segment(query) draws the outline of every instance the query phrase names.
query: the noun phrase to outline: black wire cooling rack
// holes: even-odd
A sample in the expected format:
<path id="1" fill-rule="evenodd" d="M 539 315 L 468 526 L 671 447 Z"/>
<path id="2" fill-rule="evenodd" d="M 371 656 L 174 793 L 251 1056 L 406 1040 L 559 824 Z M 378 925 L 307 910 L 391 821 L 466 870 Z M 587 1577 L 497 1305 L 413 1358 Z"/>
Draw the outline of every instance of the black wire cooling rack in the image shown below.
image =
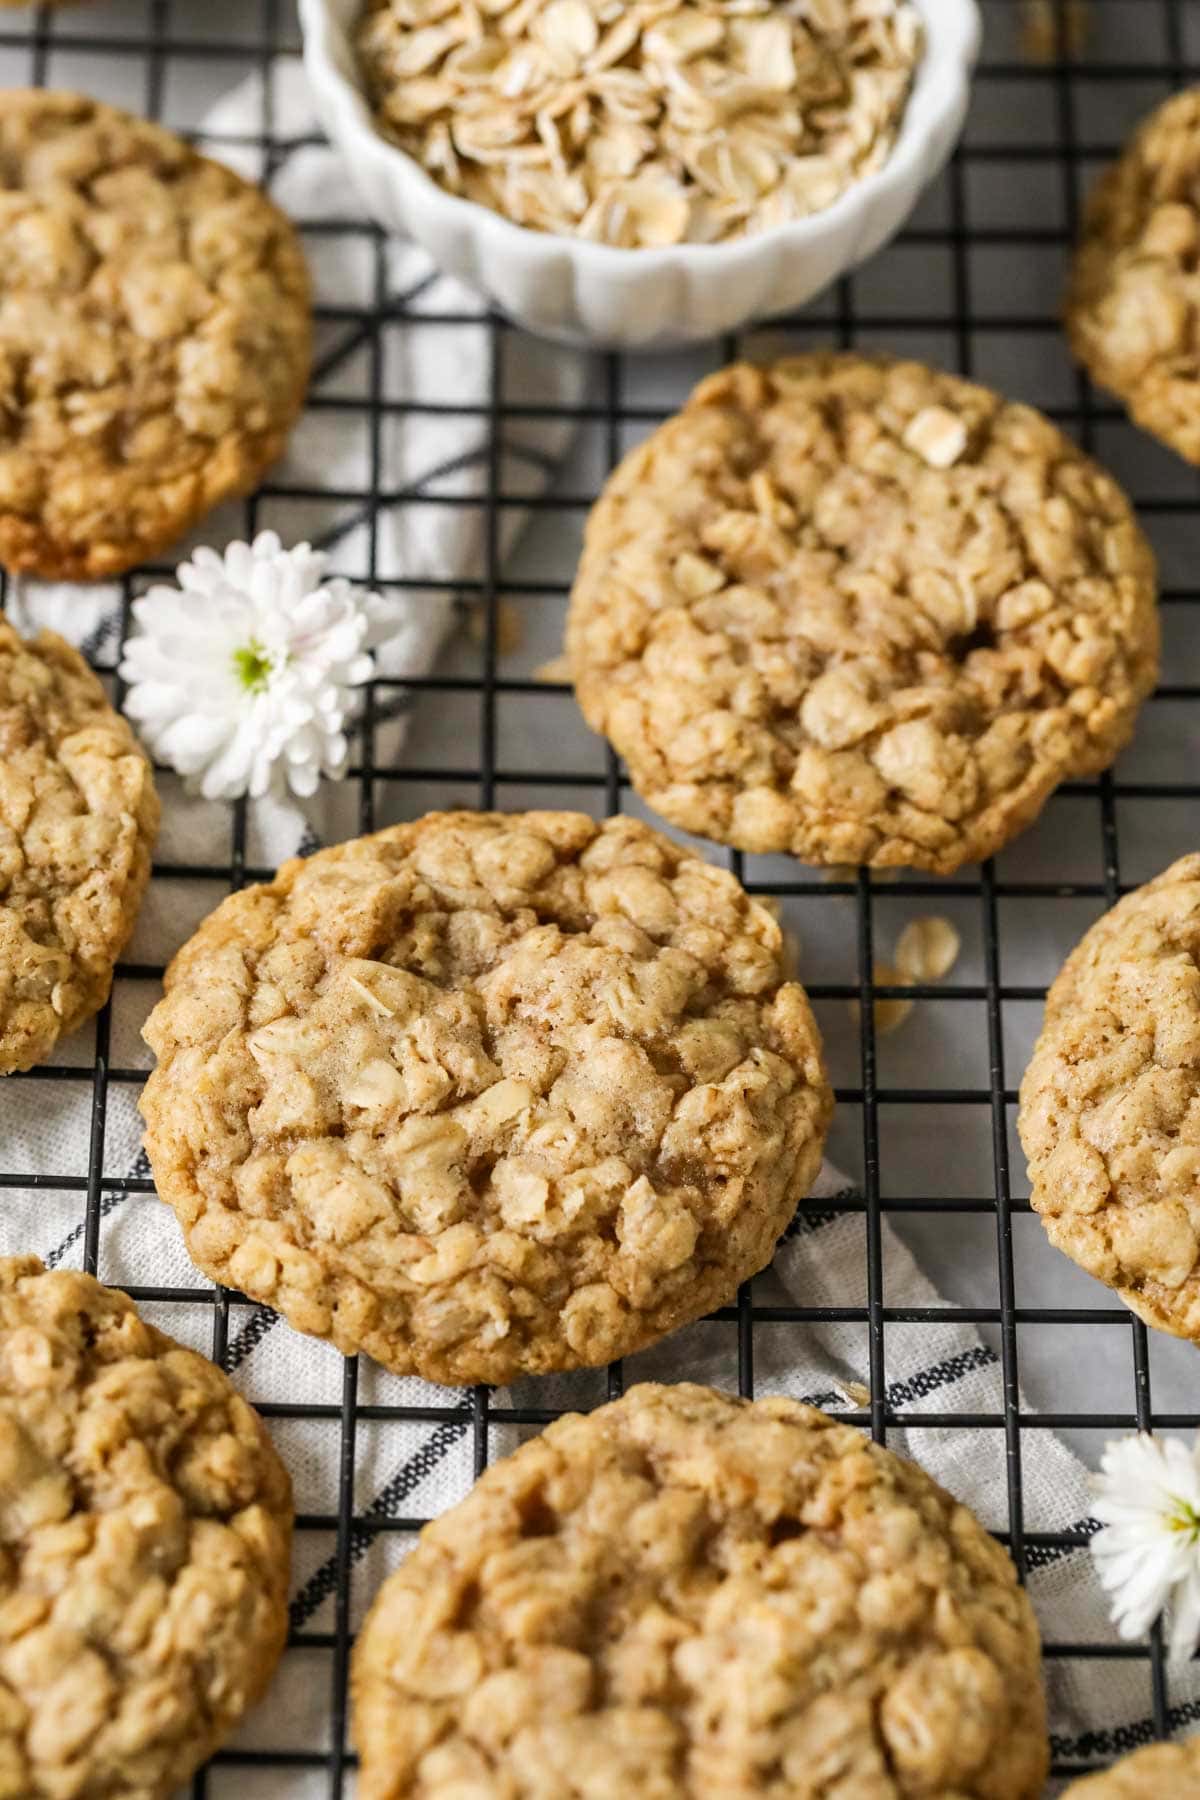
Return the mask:
<path id="1" fill-rule="evenodd" d="M 904 1426 L 988 1429 L 1002 1438 L 1007 1542 L 1021 1572 L 1086 1542 L 1087 1528 L 1053 1534 L 1026 1526 L 1022 1446 L 1031 1430 L 1096 1433 L 1200 1424 L 1200 1412 L 1154 1408 L 1150 1373 L 1160 1354 L 1143 1325 L 1048 1250 L 1017 1187 L 1024 1171 L 1010 1130 L 1021 1066 L 1009 1015 L 1036 1011 L 1045 982 L 1005 979 L 1020 923 L 1035 908 L 1075 903 L 1064 944 L 1119 894 L 1195 843 L 1200 737 L 1200 581 L 1190 549 L 1200 545 L 1200 490 L 1192 474 L 1137 436 L 1070 366 L 1059 332 L 1056 297 L 1083 190 L 1138 115 L 1200 73 L 1200 7 L 1191 0 L 1053 0 L 1049 40 L 1031 57 L 1025 0 L 984 0 L 985 42 L 966 139 L 949 170 L 894 246 L 800 317 L 771 322 L 771 340 L 898 348 L 994 380 L 997 345 L 1028 361 L 1026 393 L 1119 471 L 1163 557 L 1167 680 L 1144 715 L 1161 755 L 1061 792 L 1031 844 L 953 880 L 826 879 L 797 865 L 761 880 L 752 859 L 729 859 L 751 890 L 776 895 L 805 932 L 809 909 L 836 907 L 850 946 L 846 971 L 804 963 L 808 991 L 824 1012 L 858 1001 L 857 1066 L 838 1070 L 842 1159 L 857 1165 L 858 1196 L 830 1204 L 862 1216 L 869 1285 L 866 1307 L 763 1306 L 747 1288 L 717 1317 L 729 1326 L 728 1384 L 753 1392 L 756 1331 L 838 1320 L 863 1328 L 870 1400 L 854 1417 L 880 1441 Z M 418 761 L 376 762 L 374 724 L 395 686 L 374 684 L 354 769 L 361 830 L 437 803 L 439 785 L 484 807 L 525 804 L 524 790 L 585 792 L 594 811 L 616 812 L 631 796 L 615 758 L 576 771 L 551 767 L 565 689 L 509 672 L 501 641 L 502 603 L 561 609 L 569 581 L 502 569 L 499 550 L 504 494 L 498 435 L 507 420 L 546 412 L 503 390 L 504 321 L 486 322 L 493 381 L 483 414 L 489 435 L 481 574 L 383 585 L 449 592 L 483 619 L 473 667 L 406 683 L 414 718 L 465 695 L 478 707 L 478 740 L 432 772 Z M 286 0 L 93 0 L 87 5 L 0 14 L 0 68 L 7 83 L 85 87 L 184 128 L 195 124 L 197 87 L 218 88 L 298 50 L 297 20 Z M 310 1406 L 281 1399 L 261 1406 L 271 1420 L 320 1419 L 339 1432 L 337 1509 L 300 1515 L 298 1529 L 331 1541 L 332 1629 L 320 1633 L 296 1622 L 279 1682 L 288 1683 L 295 1653 L 324 1658 L 323 1690 L 332 1718 L 327 1748 L 226 1748 L 195 1781 L 195 1794 L 241 1794 L 252 1770 L 278 1772 L 270 1793 L 344 1793 L 353 1777 L 345 1725 L 353 1574 L 375 1533 L 412 1534 L 423 1520 L 355 1506 L 356 1447 L 364 1430 L 400 1431 L 415 1424 L 469 1439 L 476 1473 L 488 1462 L 490 1427 L 547 1421 L 551 1409 L 502 1407 L 484 1388 L 422 1408 L 359 1404 L 359 1365 L 346 1361 L 339 1402 Z M 116 1196 L 153 1191 L 147 1175 L 106 1174 L 103 1150 L 110 1088 L 144 1079 L 111 1059 L 113 1003 L 98 1017 L 93 1061 L 38 1071 L 36 1079 L 91 1088 L 88 1166 L 58 1175 L 24 1167 L 0 1174 L 0 1188 L 77 1195 L 76 1247 L 86 1268 L 103 1270 L 103 1233 Z M 888 1376 L 889 1329 L 970 1322 L 994 1344 L 1001 1380 L 996 1411 L 908 1411 Z M 993 1286 L 989 1304 L 890 1307 L 881 1237 L 885 1214 L 901 1228 L 968 1233 Z M 986 1074 L 972 1085 L 919 1085 L 920 1059 L 902 1065 L 877 1040 L 872 1002 L 898 996 L 974 1010 Z M 975 965 L 935 986 L 899 990 L 874 983 L 882 908 L 912 903 L 909 911 L 952 910 L 975 931 Z M 365 355 L 368 378 L 362 397 L 329 401 L 316 391 L 311 408 L 357 409 L 373 446 L 368 480 L 346 498 L 371 522 L 390 499 L 380 474 L 379 423 L 388 406 L 437 413 L 440 403 L 385 400 L 380 378 L 384 330 L 421 328 L 402 300 L 370 309 L 326 309 L 318 318 Z M 672 407 L 659 399 L 661 371 L 630 357 L 596 356 L 592 396 L 577 413 L 599 448 L 595 478 Z M 1105 1378 L 1076 1406 L 1024 1408 L 1017 1384 L 1045 1327 L 1087 1359 L 1101 1332 Z M 926 1164 L 938 1164 L 944 1121 L 967 1116 L 983 1178 L 940 1195 L 933 1166 L 917 1182 L 891 1180 L 895 1121 L 920 1138 L 927 1115 Z M 1191 1722 L 1199 1709 L 1173 1702 L 1158 1633 L 1142 1644 L 1046 1642 L 1048 1658 L 1132 1659 L 1145 1666 L 1147 1729 L 1161 1737 Z M 253 866 L 245 807 L 231 807 L 227 859 L 156 866 L 155 878 L 199 884 L 210 897 L 273 872 Z M 211 1309 L 211 1355 L 226 1362 L 249 1303 L 197 1280 L 191 1286 L 131 1289 L 150 1305 Z M 543 766 L 536 773 L 506 765 L 500 715 L 517 706 L 546 719 Z M 555 513 L 576 534 L 596 480 L 558 486 L 533 505 L 536 526 Z M 366 245 L 383 295 L 384 240 L 371 227 L 304 225 L 310 241 L 329 231 Z M 276 477 L 245 505 L 244 531 L 254 533 L 266 501 L 319 495 Z M 1086 868 L 1059 845 L 1055 808 L 1070 808 L 1093 854 Z M 268 178 L 281 152 L 267 80 L 256 146 Z M 1028 1222 L 1050 1282 L 1025 1284 L 1019 1239 Z M 117 976 L 151 994 L 160 968 L 128 962 Z M 1166 1363 L 1170 1393 L 1187 1395 L 1189 1364 Z M 926 276 L 916 307 L 902 296 L 914 262 Z M 1082 1304 L 1049 1304 L 1059 1278 Z M 1129 1746 L 1098 1738 L 1096 1760 Z M 724 358 L 764 338 L 717 345 Z M 1119 1377 L 1110 1345 L 1128 1345 Z M 133 581 L 126 582 L 122 629 L 127 626 Z M 611 1369 L 606 1389 L 620 1392 L 622 1371 Z M 1043 392 L 1041 367 L 1057 371 Z"/>

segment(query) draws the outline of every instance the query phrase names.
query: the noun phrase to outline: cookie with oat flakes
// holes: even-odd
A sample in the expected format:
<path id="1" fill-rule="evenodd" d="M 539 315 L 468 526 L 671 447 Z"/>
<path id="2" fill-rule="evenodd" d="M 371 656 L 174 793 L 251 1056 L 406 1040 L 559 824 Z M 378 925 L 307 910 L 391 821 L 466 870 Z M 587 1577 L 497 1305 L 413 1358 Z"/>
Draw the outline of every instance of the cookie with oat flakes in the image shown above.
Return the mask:
<path id="1" fill-rule="evenodd" d="M 642 797 L 675 826 L 754 852 L 788 851 L 808 862 L 911 866 L 943 873 L 991 855 L 1034 818 L 1057 783 L 1104 769 L 1131 734 L 1138 706 L 1154 684 L 1158 652 L 1154 558 L 1119 487 L 1040 414 L 977 385 L 917 364 L 843 354 L 807 354 L 761 368 L 738 364 L 704 380 L 683 409 L 622 461 L 591 513 L 570 607 L 566 642 L 578 699 L 589 723 L 613 742 Z"/>
<path id="2" fill-rule="evenodd" d="M 1171 97 L 1142 123 L 1118 160 L 1101 176 L 1087 204 L 1080 242 L 1073 262 L 1065 320 L 1073 352 L 1095 381 L 1119 396 L 1134 420 L 1191 462 L 1200 464 L 1200 308 L 1195 289 L 1195 270 L 1200 248 L 1200 91 L 1199 86 Z"/>
<path id="3" fill-rule="evenodd" d="M 192 1258 L 211 1275 L 279 1309 L 298 1328 L 439 1383 L 504 1382 L 520 1374 L 609 1362 L 732 1298 L 740 1282 L 763 1267 L 817 1171 L 832 1102 L 805 993 L 785 976 L 780 926 L 732 878 L 630 818 L 597 823 L 577 813 L 461 814 L 433 814 L 286 864 L 273 882 L 227 898 L 176 957 L 144 1035 L 159 1059 L 141 1100 L 157 1191 L 176 1209 Z"/>
<path id="4" fill-rule="evenodd" d="M 167 548 L 218 501 L 249 490 L 280 455 L 304 397 L 311 353 L 310 283 L 300 243 L 291 224 L 259 189 L 162 128 L 82 95 L 38 90 L 0 91 L 0 223 L 5 247 L 0 269 L 0 565 L 52 579 L 93 579 L 119 573 Z"/>
<path id="5" fill-rule="evenodd" d="M 361 1800 L 432 1800 L 432 1796 L 633 1795 L 674 1800 L 714 1796 L 871 1796 L 873 1800 L 1036 1800 L 1049 1763 L 1036 1622 L 1008 1556 L 969 1512 L 915 1465 L 870 1442 L 859 1430 L 789 1398 L 743 1401 L 702 1386 L 644 1384 L 586 1416 L 568 1415 L 485 1473 L 465 1500 L 425 1528 L 414 1550 L 378 1594 L 356 1644 L 352 1679 Z"/>
<path id="6" fill-rule="evenodd" d="M 1200 1738 L 1194 1737 L 1183 1741 L 1150 1744 L 1122 1758 L 1106 1770 L 1072 1783 L 1063 1795 L 1063 1800 L 1200 1800 Z"/>
<path id="7" fill-rule="evenodd" d="M 1200 1343 L 1200 854 L 1181 858 L 1157 878 L 1124 898 L 1086 933 L 1049 990 L 1043 1029 L 1021 1085 L 1018 1129 L 1029 1164 L 1032 1202 L 1052 1242 L 1098 1279 L 1115 1288 L 1129 1307 L 1152 1326 Z"/>
<path id="8" fill-rule="evenodd" d="M 7 621 L 0 618 L 0 1075 L 46 1061 L 61 1035 L 77 1028 L 103 1005 L 111 989 L 114 964 L 131 935 L 147 881 L 160 810 L 150 765 L 125 719 L 113 710 L 98 679 L 76 650 L 49 630 L 25 642 Z"/>
<path id="9" fill-rule="evenodd" d="M 0 1258 L 0 1792 L 27 1800 L 167 1799 L 219 1745 L 265 1689 L 285 1643 L 292 1512 L 290 1481 L 258 1417 L 215 1365 L 143 1322 L 129 1298 L 82 1273 L 46 1270 L 35 1256 Z"/>

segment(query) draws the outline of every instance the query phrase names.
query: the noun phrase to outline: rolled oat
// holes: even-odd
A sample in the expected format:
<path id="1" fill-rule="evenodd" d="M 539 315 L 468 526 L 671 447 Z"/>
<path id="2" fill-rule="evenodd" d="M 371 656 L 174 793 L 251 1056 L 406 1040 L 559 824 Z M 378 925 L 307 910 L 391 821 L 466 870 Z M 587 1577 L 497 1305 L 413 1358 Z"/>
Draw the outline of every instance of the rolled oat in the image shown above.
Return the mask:
<path id="1" fill-rule="evenodd" d="M 524 226 L 630 248 L 714 242 L 762 230 L 823 210 L 858 179 L 883 165 L 894 143 L 922 47 L 921 19 L 907 0 L 635 0 L 370 0 L 356 38 L 366 84 L 379 127 L 449 191 L 488 206 Z"/>
<path id="2" fill-rule="evenodd" d="M 949 919 L 939 916 L 924 916 L 910 921 L 901 933 L 896 945 L 895 958 L 896 966 L 903 979 L 916 983 L 925 983 L 939 980 L 949 972 L 957 959 L 961 945 L 960 935 Z"/>
<path id="3" fill-rule="evenodd" d="M 888 1036 L 903 1024 L 913 1010 L 914 1002 L 907 998 L 894 996 L 875 1000 L 872 1009 L 874 1028 L 877 1035 Z M 877 962 L 872 969 L 872 987 L 902 987 L 910 984 L 910 978 L 888 963 Z M 856 1026 L 861 1018 L 861 1005 L 856 999 L 849 1002 L 850 1015 Z"/>

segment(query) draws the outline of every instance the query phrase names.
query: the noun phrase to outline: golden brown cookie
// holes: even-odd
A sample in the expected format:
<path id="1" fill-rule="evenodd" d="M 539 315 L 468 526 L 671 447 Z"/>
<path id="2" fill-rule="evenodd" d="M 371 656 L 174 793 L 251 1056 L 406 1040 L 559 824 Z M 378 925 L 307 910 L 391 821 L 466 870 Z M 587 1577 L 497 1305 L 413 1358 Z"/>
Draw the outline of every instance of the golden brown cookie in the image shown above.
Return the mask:
<path id="1" fill-rule="evenodd" d="M 1194 279 L 1200 242 L 1200 87 L 1173 96 L 1143 122 L 1120 157 L 1102 176 L 1089 199 L 1068 292 L 1066 318 L 1071 346 L 1094 380 L 1121 397 L 1134 420 L 1192 462 L 1200 462 L 1200 308 Z"/>
<path id="2" fill-rule="evenodd" d="M 284 1646 L 292 1518 L 290 1481 L 260 1421 L 215 1365 L 141 1321 L 131 1300 L 82 1273 L 47 1272 L 34 1256 L 0 1258 L 0 1791 L 18 1800 L 167 1800 L 222 1741 L 264 1691 Z"/>
<path id="3" fill-rule="evenodd" d="M 1021 1087 L 1018 1127 L 1031 1172 L 1032 1200 L 1053 1243 L 1111 1288 L 1148 1324 L 1200 1342 L 1200 856 L 1192 854 L 1122 900 L 1086 933 L 1049 990 L 1043 1028 Z"/>
<path id="4" fill-rule="evenodd" d="M 51 631 L 24 642 L 8 622 L 0 618 L 0 1074 L 30 1067 L 50 1056 L 60 1035 L 75 1029 L 103 1005 L 111 989 L 114 964 L 130 937 L 147 880 L 160 811 L 150 765 L 125 720 L 110 706 L 100 682 L 76 650 Z"/>
<path id="5" fill-rule="evenodd" d="M 437 1382 L 506 1381 L 519 1374 L 601 1363 L 641 1347 L 732 1297 L 740 1282 L 762 1268 L 816 1173 L 832 1104 L 815 1026 L 802 988 L 785 978 L 780 927 L 734 880 L 635 821 L 546 812 L 512 814 L 440 813 L 285 864 L 273 882 L 229 897 L 176 957 L 144 1035 L 159 1059 L 141 1100 L 158 1193 L 176 1209 L 192 1258 L 212 1276 L 278 1308 L 297 1327 Z"/>
<path id="6" fill-rule="evenodd" d="M 992 854 L 1034 818 L 1058 782 L 1102 770 L 1130 736 L 1139 703 L 1154 685 L 1158 647 L 1153 556 L 1116 484 L 1036 411 L 919 364 L 816 353 L 760 369 L 738 364 L 703 381 L 684 408 L 623 461 L 591 512 L 566 637 L 578 698 L 589 723 L 612 740 L 642 797 L 676 826 L 755 852 L 788 851 L 809 862 L 907 865 L 946 873 Z"/>
<path id="7" fill-rule="evenodd" d="M 459 1792 L 481 1799 L 555 1793 L 668 1800 L 849 1795 L 893 1800 L 1036 1800 L 1048 1763 L 1037 1626 L 1008 1556 L 971 1514 L 918 1468 L 813 1408 L 782 1397 L 748 1403 L 703 1387 L 645 1385 L 586 1416 L 568 1415 L 485 1473 L 465 1500 L 431 1524 L 377 1596 L 356 1646 L 352 1685 L 361 1800 L 426 1800 Z"/>
<path id="8" fill-rule="evenodd" d="M 53 578 L 90 579 L 118 573 L 165 550 L 220 499 L 249 490 L 280 454 L 304 398 L 311 348 L 309 279 L 296 231 L 260 190 L 159 127 L 89 98 L 68 93 L 10 90 L 0 98 L 0 566 Z"/>
<path id="9" fill-rule="evenodd" d="M 1149 1745 L 1122 1759 L 1106 1770 L 1072 1783 L 1063 1796 L 1063 1800 L 1200 1800 L 1200 1739 L 1193 1738 L 1182 1742 Z"/>

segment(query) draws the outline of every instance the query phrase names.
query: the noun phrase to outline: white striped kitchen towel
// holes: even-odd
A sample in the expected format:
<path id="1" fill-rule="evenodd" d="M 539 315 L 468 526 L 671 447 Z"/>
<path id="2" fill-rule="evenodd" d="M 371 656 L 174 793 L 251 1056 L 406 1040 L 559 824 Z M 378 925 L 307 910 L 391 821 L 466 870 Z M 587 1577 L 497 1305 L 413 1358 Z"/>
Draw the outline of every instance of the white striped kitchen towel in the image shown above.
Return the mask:
<path id="1" fill-rule="evenodd" d="M 75 1081 L 15 1080 L 0 1084 L 4 1168 L 63 1185 L 8 1190 L 0 1214 L 0 1249 L 37 1252 L 54 1267 L 82 1261 L 84 1190 L 96 1113 L 91 1031 L 62 1046 L 60 1060 L 81 1071 Z M 135 1287 L 201 1289 L 171 1213 L 137 1185 L 147 1177 L 135 1100 L 149 1058 L 138 1033 L 158 991 L 152 980 L 121 979 L 114 1000 L 101 1193 L 101 1278 Z M 365 1362 L 357 1375 L 361 1404 L 428 1408 L 447 1416 L 415 1421 L 363 1417 L 355 1428 L 355 1509 L 387 1521 L 429 1517 L 457 1500 L 471 1483 L 476 1430 L 468 1397 L 388 1375 Z M 266 1307 L 231 1309 L 223 1361 L 251 1401 L 315 1411 L 312 1417 L 273 1416 L 272 1429 L 294 1476 L 298 1511 L 325 1519 L 337 1513 L 343 1363 L 331 1348 L 296 1335 Z M 889 1324 L 885 1328 L 886 1406 L 909 1414 L 1000 1413 L 1003 1393 L 999 1361 L 968 1323 Z M 808 1307 L 866 1308 L 868 1288 L 863 1217 L 832 1205 L 847 1183 L 828 1167 L 755 1295 Z M 1052 1661 L 1047 1670 L 1056 1755 L 1071 1760 L 1102 1759 L 1140 1742 L 1150 1731 L 1146 1664 Z M 846 1410 L 870 1377 L 863 1325 L 762 1322 L 754 1332 L 754 1386 Z M 390 493 L 431 490 L 448 479 L 480 494 L 489 455 L 482 417 L 389 413 L 380 448 L 382 486 Z M 478 512 L 395 504 L 379 513 L 374 563 L 379 575 L 414 579 L 479 572 L 483 550 Z M 415 339 L 399 333 L 384 376 L 394 397 L 459 395 L 466 406 L 485 407 L 492 370 L 490 329 L 424 325 Z M 892 1431 L 889 1437 L 998 1530 L 1007 1529 L 1005 1444 L 998 1429 L 931 1425 Z M 315 143 L 299 69 L 286 63 L 275 71 L 275 133 L 296 146 L 273 170 L 272 191 L 298 219 L 344 218 L 348 188 L 331 152 Z M 329 1653 L 290 1651 L 266 1702 L 239 1732 L 240 1746 L 319 1753 L 329 1740 Z M 1112 1643 L 1114 1635 L 1086 1551 L 1029 1553 L 1029 1585 L 1047 1636 L 1059 1641 Z M 1051 1432 L 1034 1428 L 1020 1436 L 1027 1529 L 1088 1531 L 1087 1472 Z M 99 659 L 114 659 L 120 591 L 22 585 L 11 594 L 12 614 L 27 627 L 49 622 Z M 315 812 L 267 802 L 250 809 L 249 861 L 270 867 L 304 847 L 354 832 L 356 792 L 327 786 Z M 319 299 L 347 313 L 324 329 L 318 381 L 335 378 L 361 348 L 352 313 L 373 302 L 378 269 L 345 255 L 336 234 L 314 240 Z M 154 880 L 127 960 L 163 964 L 224 892 L 222 881 L 163 875 Z M 737 1383 L 736 1326 L 706 1321 L 629 1362 L 625 1376 Z M 295 481 L 346 489 L 363 483 L 352 411 L 310 411 L 285 466 Z M 231 809 L 187 799 L 167 780 L 159 865 L 227 865 L 231 846 Z M 435 588 L 405 598 L 382 665 L 396 677 L 428 672 L 454 616 L 451 601 Z M 333 1532 L 319 1527 L 298 1534 L 291 1611 L 297 1633 L 331 1630 L 336 1582 Z M 366 576 L 371 565 L 370 523 L 349 509 L 315 507 L 263 518 L 292 541 L 304 535 L 335 543 L 339 568 Z M 583 363 L 510 334 L 507 381 L 525 399 L 576 403 L 583 390 Z M 506 433 L 500 460 L 506 491 L 538 493 L 566 449 L 568 430 L 552 417 Z M 240 1766 L 215 1772 L 208 1793 L 245 1800 L 316 1800 L 328 1790 L 321 1771 Z M 477 305 L 410 246 L 387 247 L 386 294 L 423 298 L 434 311 L 458 312 Z M 605 1397 L 603 1373 L 531 1382 L 491 1398 L 495 1410 L 590 1405 Z M 351 1540 L 353 1621 L 407 1540 L 401 1533 L 357 1532 Z M 940 1298 L 885 1220 L 882 1230 L 889 1307 L 936 1307 Z M 215 152 L 239 160 L 234 140 L 257 128 L 262 97 L 255 79 L 232 92 L 206 121 Z M 207 1351 L 212 1346 L 213 1306 L 200 1300 L 146 1305 L 155 1322 Z M 1200 1716 L 1194 1671 L 1172 1677 L 1172 1724 L 1183 1729 Z M 243 530 L 238 508 L 203 526 L 204 541 L 220 543 Z M 394 757 L 406 725 L 402 712 L 383 726 L 376 754 Z M 518 1429 L 498 1418 L 488 1430 L 492 1455 L 513 1446 Z"/>

